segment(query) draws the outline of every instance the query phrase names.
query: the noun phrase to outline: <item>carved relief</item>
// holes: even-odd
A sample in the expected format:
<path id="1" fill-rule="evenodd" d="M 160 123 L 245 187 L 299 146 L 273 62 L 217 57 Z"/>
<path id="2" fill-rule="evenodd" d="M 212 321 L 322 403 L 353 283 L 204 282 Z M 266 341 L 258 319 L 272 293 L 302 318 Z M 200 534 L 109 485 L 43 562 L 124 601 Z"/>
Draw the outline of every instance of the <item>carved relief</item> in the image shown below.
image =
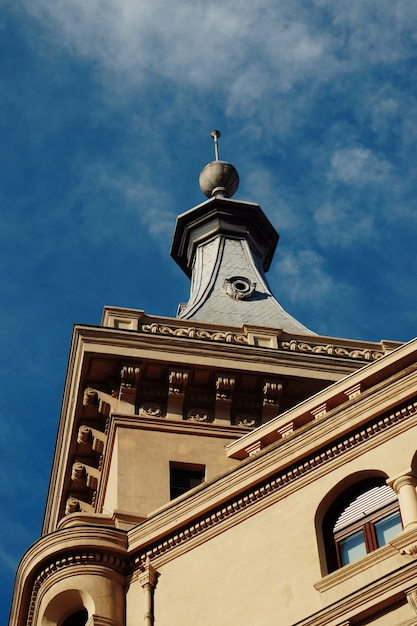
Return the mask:
<path id="1" fill-rule="evenodd" d="M 132 387 L 137 385 L 140 375 L 140 368 L 136 366 L 123 366 L 120 372 L 120 377 L 122 384 L 128 387 Z"/>
<path id="2" fill-rule="evenodd" d="M 79 502 L 76 498 L 71 497 L 67 499 L 65 510 L 65 515 L 68 515 L 72 513 L 78 512 L 81 510 Z"/>
<path id="3" fill-rule="evenodd" d="M 138 330 L 147 333 L 166 335 L 199 339 L 220 342 L 248 345 L 249 340 L 246 334 L 238 333 L 234 333 L 230 331 L 222 332 L 211 332 L 205 329 L 200 329 L 196 327 L 172 326 L 165 325 L 153 322 L 155 323 L 141 325 Z M 288 350 L 298 352 L 309 352 L 336 357 L 356 359 L 368 361 L 374 361 L 380 358 L 384 355 L 384 351 L 371 350 L 368 348 L 361 349 L 338 346 L 331 344 L 327 344 L 315 345 L 293 339 L 279 342 L 278 349 Z"/>
<path id="4" fill-rule="evenodd" d="M 256 284 L 247 278 L 239 276 L 236 276 L 229 279 L 225 279 L 224 283 L 223 288 L 227 295 L 234 299 L 239 300 L 244 300 L 249 299 L 254 292 L 256 288 Z"/>
<path id="5" fill-rule="evenodd" d="M 188 371 L 180 370 L 171 370 L 169 374 L 169 394 L 184 394 L 188 381 Z"/>
<path id="6" fill-rule="evenodd" d="M 92 467 L 81 462 L 78 461 L 73 464 L 72 469 L 71 476 L 71 480 L 76 481 L 84 481 L 87 487 L 91 489 L 97 489 L 98 480 L 100 475 L 100 470 L 96 468 Z"/>
<path id="7" fill-rule="evenodd" d="M 235 424 L 239 426 L 250 427 L 254 427 L 256 426 L 258 421 L 254 416 L 247 414 L 240 414 L 235 417 Z"/>
<path id="8" fill-rule="evenodd" d="M 106 435 L 103 433 L 86 425 L 80 425 L 77 436 L 77 443 L 82 445 L 89 444 L 91 445 L 92 450 L 101 454 L 103 450 L 106 439 Z"/>
<path id="9" fill-rule="evenodd" d="M 340 346 L 336 346 L 332 344 L 320 345 L 312 345 L 292 339 L 294 340 L 280 342 L 280 348 L 292 351 L 303 352 L 310 352 L 318 354 L 324 354 L 329 356 L 333 356 L 347 358 L 360 359 L 368 361 L 373 361 L 383 357 L 383 351 L 379 352 L 366 349 L 361 350 L 357 349 L 350 350 Z"/>
<path id="10" fill-rule="evenodd" d="M 141 326 L 140 330 L 154 334 L 158 334 L 192 338 L 239 344 L 248 344 L 248 340 L 246 336 L 242 334 L 236 334 L 229 331 L 225 332 L 217 332 L 213 333 L 203 329 L 199 329 L 195 327 L 175 327 L 153 323 L 151 324 L 145 324 Z"/>
<path id="11" fill-rule="evenodd" d="M 78 431 L 77 440 L 77 442 L 81 444 L 90 443 L 92 439 L 92 433 L 91 428 L 85 425 L 81 425 Z"/>
<path id="12" fill-rule="evenodd" d="M 187 411 L 186 416 L 186 420 L 190 421 L 201 422 L 212 422 L 213 419 L 209 412 L 204 409 L 198 408 L 192 408 Z"/>
<path id="13" fill-rule="evenodd" d="M 80 462 L 75 462 L 72 467 L 71 478 L 71 480 L 76 481 L 83 480 L 85 477 L 85 466 Z"/>
<path id="14" fill-rule="evenodd" d="M 279 399 L 282 394 L 283 387 L 282 383 L 271 381 L 265 381 L 263 388 L 263 406 L 273 405 L 279 407 Z"/>
<path id="15" fill-rule="evenodd" d="M 230 400 L 233 391 L 235 386 L 235 379 L 231 377 L 222 375 L 218 375 L 216 378 L 216 400 Z"/>
<path id="16" fill-rule="evenodd" d="M 83 406 L 88 407 L 86 406 L 91 406 L 98 403 L 98 395 L 96 390 L 90 387 L 87 387 L 84 392 L 83 399 Z"/>
<path id="17" fill-rule="evenodd" d="M 146 402 L 148 403 L 144 403 L 140 406 L 139 415 L 142 415 L 150 417 L 164 417 L 165 413 L 162 405 L 156 403 L 150 402 Z"/>

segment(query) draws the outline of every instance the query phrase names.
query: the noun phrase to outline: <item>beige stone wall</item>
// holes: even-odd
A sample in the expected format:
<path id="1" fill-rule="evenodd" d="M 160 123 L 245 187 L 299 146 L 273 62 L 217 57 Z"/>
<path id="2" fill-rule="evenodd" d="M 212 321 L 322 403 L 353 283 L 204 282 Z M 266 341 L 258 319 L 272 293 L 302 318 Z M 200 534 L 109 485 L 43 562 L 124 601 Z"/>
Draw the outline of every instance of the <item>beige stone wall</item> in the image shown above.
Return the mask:
<path id="1" fill-rule="evenodd" d="M 350 474 L 370 470 L 377 470 L 389 476 L 399 473 L 412 458 L 415 451 L 415 440 L 410 431 L 406 431 L 352 458 L 346 463 L 333 468 L 329 465 L 326 472 L 307 483 L 301 480 L 298 488 L 271 506 L 173 560 L 157 568 L 160 575 L 155 592 L 155 619 L 158 626 L 207 624 L 248 626 L 278 623 L 282 626 L 290 626 L 355 592 L 408 563 L 412 557 L 403 556 L 389 546 L 386 558 L 380 562 L 365 558 L 366 567 L 355 573 L 350 572 L 346 578 L 322 592 L 315 588 L 315 584 L 322 579 L 315 525 L 316 512 L 325 495 Z M 396 611 L 394 621 L 382 621 L 389 618 L 379 618 L 374 624 L 396 624 L 413 616 L 411 608 L 406 605 Z M 128 592 L 128 626 L 132 626 L 137 616 L 136 595 Z M 340 618 L 330 622 L 336 625 L 344 621 Z"/>
<path id="2" fill-rule="evenodd" d="M 239 462 L 226 456 L 225 449 L 228 439 L 218 437 L 204 437 L 189 432 L 179 433 L 147 430 L 140 428 L 118 427 L 113 448 L 112 458 L 103 510 L 108 513 L 117 510 L 143 517 L 170 501 L 170 461 L 204 465 L 206 469 L 205 480 L 208 481 L 232 468 L 237 466 Z"/>

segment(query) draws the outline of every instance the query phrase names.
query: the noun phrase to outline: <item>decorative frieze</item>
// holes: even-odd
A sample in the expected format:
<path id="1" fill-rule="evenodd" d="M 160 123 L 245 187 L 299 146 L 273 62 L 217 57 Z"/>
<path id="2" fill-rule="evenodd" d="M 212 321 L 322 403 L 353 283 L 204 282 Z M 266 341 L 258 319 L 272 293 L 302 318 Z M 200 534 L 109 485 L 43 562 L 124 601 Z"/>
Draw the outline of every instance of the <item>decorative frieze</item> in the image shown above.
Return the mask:
<path id="1" fill-rule="evenodd" d="M 383 349 L 379 350 L 375 350 L 368 348 L 361 348 L 331 344 L 315 344 L 296 339 L 278 341 L 278 349 L 294 352 L 306 353 L 310 352 L 316 354 L 340 358 L 368 361 L 368 362 L 375 361 L 382 357 L 385 353 Z M 179 326 L 155 323 L 139 325 L 139 332 L 149 333 L 153 334 L 174 336 L 186 338 L 245 345 L 250 345 L 249 335 L 241 333 L 234 333 L 230 331 L 214 332 L 193 326 L 188 327 L 183 325 Z M 268 347 L 273 347 L 273 343 L 268 342 Z"/>
<path id="2" fill-rule="evenodd" d="M 294 339 L 279 342 L 279 348 L 295 352 L 312 353 L 335 357 L 358 359 L 368 361 L 373 361 L 377 360 L 383 356 L 384 352 L 367 349 L 360 349 L 356 348 L 352 349 L 332 344 L 311 344 Z"/>
<path id="3" fill-rule="evenodd" d="M 139 331 L 155 334 L 166 335 L 189 338 L 208 340 L 219 342 L 242 344 L 248 344 L 247 335 L 235 333 L 229 331 L 221 332 L 211 332 L 205 329 L 200 329 L 196 327 L 172 326 L 156 323 L 140 325 Z"/>

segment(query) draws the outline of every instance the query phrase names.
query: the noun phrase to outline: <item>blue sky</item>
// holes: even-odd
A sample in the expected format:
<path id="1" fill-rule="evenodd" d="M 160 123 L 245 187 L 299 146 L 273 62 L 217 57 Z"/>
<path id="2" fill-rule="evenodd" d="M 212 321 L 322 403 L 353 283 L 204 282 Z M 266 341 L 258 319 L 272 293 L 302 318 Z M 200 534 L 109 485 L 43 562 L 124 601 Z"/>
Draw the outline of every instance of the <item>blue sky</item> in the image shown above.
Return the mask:
<path id="1" fill-rule="evenodd" d="M 0 18 L 1 71 L 0 266 L 2 289 L 0 316 L 0 500 L 2 507 L 0 542 L 0 623 L 7 621 L 14 575 L 19 558 L 40 533 L 73 323 L 99 324 L 104 304 L 138 308 L 152 314 L 175 316 L 178 303 L 188 299 L 189 282 L 168 255 L 176 215 L 205 200 L 197 186 L 200 169 L 214 156 L 209 131 L 220 128 L 220 157 L 235 164 L 242 182 L 235 198 L 259 203 L 282 237 L 267 278 L 278 300 L 297 319 L 320 334 L 369 340 L 413 338 L 416 334 L 417 212 L 416 151 L 417 133 L 417 5 L 414 0 L 291 0 L 216 0 L 211 2 L 196 0 L 3 0 Z"/>

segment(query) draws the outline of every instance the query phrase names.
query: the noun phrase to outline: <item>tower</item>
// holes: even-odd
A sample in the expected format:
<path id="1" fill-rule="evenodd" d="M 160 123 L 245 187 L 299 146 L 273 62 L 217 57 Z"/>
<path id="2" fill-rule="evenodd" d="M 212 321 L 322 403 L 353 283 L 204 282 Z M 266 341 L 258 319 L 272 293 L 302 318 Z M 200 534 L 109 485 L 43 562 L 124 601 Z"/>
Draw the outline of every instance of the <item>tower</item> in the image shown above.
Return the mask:
<path id="1" fill-rule="evenodd" d="M 288 314 L 273 296 L 265 277 L 278 242 L 277 232 L 258 205 L 232 199 L 239 182 L 235 168 L 218 158 L 218 131 L 213 131 L 216 158 L 201 171 L 200 186 L 209 199 L 178 217 L 170 254 L 191 279 L 190 301 L 179 307 L 177 318 L 162 318 L 134 309 L 105 307 L 100 327 L 75 326 L 42 535 L 23 558 L 18 570 L 10 626 L 132 626 L 138 624 L 267 624 L 302 625 L 383 624 L 387 613 L 399 624 L 414 624 L 416 571 L 412 558 L 417 540 L 417 502 L 412 438 L 417 418 L 415 342 L 402 346 L 393 342 L 364 342 L 318 336 Z M 362 526 L 353 503 L 359 499 L 374 543 L 356 560 L 357 534 Z"/>

